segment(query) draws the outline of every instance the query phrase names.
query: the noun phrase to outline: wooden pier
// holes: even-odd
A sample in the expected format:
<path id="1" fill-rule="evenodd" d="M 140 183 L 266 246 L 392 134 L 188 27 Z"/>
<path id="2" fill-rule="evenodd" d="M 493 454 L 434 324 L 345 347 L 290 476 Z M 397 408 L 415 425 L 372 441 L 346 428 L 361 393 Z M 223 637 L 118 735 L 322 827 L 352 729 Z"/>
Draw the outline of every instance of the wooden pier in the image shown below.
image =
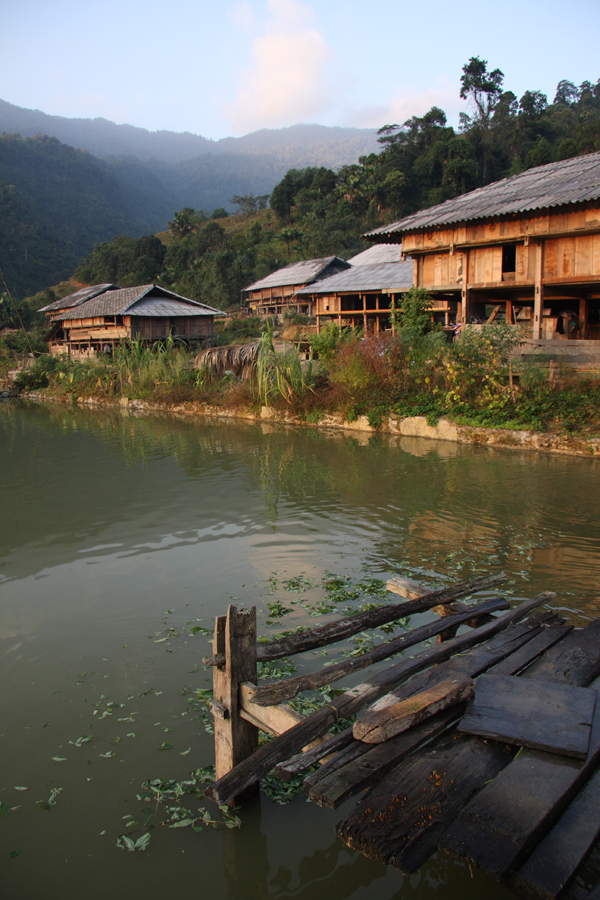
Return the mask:
<path id="1" fill-rule="evenodd" d="M 411 875 L 439 849 L 485 871 L 523 898 L 560 898 L 567 890 L 600 835 L 600 708 L 595 691 L 600 688 L 600 619 L 577 631 L 544 605 L 555 596 L 549 592 L 510 604 L 501 596 L 489 596 L 506 578 L 500 574 L 428 592 L 402 579 L 391 579 L 387 589 L 410 598 L 272 641 L 257 643 L 255 610 L 239 611 L 232 605 L 216 622 L 212 655 L 203 661 L 214 669 L 213 713 L 215 720 L 216 781 L 205 793 L 221 805 L 238 803 L 258 793 L 260 780 L 272 771 L 285 781 L 305 772 L 304 789 L 310 801 L 334 809 L 358 793 L 364 795 L 335 828 L 339 838 L 348 846 Z M 411 629 L 363 654 L 309 674 L 258 686 L 257 663 L 309 651 L 428 609 L 440 614 L 435 622 Z M 299 693 L 332 683 L 436 636 L 438 643 L 395 662 L 305 717 L 285 703 Z M 464 604 L 459 599 L 487 593 L 483 601 Z M 259 729 L 275 737 L 259 747 Z M 586 894 L 573 885 L 573 895 L 582 900 Z M 460 625 L 470 626 L 456 637 Z"/>

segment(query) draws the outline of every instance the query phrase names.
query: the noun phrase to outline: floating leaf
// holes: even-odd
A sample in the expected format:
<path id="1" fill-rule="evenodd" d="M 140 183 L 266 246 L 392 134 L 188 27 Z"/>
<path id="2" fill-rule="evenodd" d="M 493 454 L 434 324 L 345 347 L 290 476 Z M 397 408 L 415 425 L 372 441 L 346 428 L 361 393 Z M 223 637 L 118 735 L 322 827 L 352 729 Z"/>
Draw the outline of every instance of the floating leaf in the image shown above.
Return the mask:
<path id="1" fill-rule="evenodd" d="M 66 761 L 67 758 L 63 758 L 56 756 L 51 759 L 54 761 Z"/>
<path id="2" fill-rule="evenodd" d="M 172 745 L 167 741 L 162 744 L 158 749 L 161 750 L 168 750 L 172 749 Z"/>
<path id="3" fill-rule="evenodd" d="M 29 789 L 28 787 L 24 786 L 15 786 L 15 788 L 14 789 L 18 791 L 25 791 Z"/>
<path id="4" fill-rule="evenodd" d="M 10 811 L 10 806 L 7 805 L 0 802 L 0 814 L 2 817 L 6 817 Z"/>
<path id="5" fill-rule="evenodd" d="M 169 825 L 170 828 L 178 828 L 187 827 L 194 824 L 194 819 L 186 818 L 181 820 L 176 821 Z"/>
<path id="6" fill-rule="evenodd" d="M 12 859 L 16 857 L 20 854 L 21 851 L 19 850 L 16 850 L 9 852 L 9 857 Z"/>
<path id="7" fill-rule="evenodd" d="M 185 756 L 189 754 L 191 750 L 191 747 L 185 751 L 181 752 L 180 755 Z"/>
<path id="8" fill-rule="evenodd" d="M 150 833 L 146 833 L 136 840 L 134 847 L 136 851 L 137 850 L 144 851 L 149 843 L 151 837 Z"/>
<path id="9" fill-rule="evenodd" d="M 106 758 L 114 757 L 116 752 L 112 751 L 108 751 L 105 753 L 99 754 L 99 757 Z"/>

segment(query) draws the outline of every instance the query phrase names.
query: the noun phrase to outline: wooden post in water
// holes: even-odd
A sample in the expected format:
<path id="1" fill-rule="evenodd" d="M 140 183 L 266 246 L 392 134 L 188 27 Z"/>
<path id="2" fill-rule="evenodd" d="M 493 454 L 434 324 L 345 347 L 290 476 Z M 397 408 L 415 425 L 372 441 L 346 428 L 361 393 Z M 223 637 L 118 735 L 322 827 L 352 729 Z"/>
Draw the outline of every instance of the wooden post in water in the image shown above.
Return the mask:
<path id="1" fill-rule="evenodd" d="M 258 748 L 258 728 L 240 716 L 240 684 L 247 681 L 257 684 L 256 608 L 238 612 L 236 607 L 230 605 L 226 616 L 216 617 L 213 645 L 213 653 L 223 653 L 225 657 L 225 666 L 213 668 L 213 700 L 210 707 L 214 717 L 216 779 L 220 778 L 254 753 Z M 255 783 L 238 796 L 229 801 L 230 806 L 254 796 L 259 792 L 259 784 Z"/>

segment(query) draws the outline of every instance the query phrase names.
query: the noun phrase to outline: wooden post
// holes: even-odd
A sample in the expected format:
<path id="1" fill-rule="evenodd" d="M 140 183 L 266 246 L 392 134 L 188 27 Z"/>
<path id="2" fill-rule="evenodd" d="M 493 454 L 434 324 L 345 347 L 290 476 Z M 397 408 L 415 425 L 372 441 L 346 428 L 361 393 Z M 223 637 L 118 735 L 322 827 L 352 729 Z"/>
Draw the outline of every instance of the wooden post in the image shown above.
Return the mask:
<path id="1" fill-rule="evenodd" d="M 465 250 L 462 256 L 463 260 L 462 265 L 462 277 L 461 300 L 460 306 L 461 310 L 461 320 L 463 324 L 468 323 L 468 318 L 470 313 L 469 304 L 469 293 L 468 289 L 469 269 L 469 251 Z"/>
<path id="2" fill-rule="evenodd" d="M 240 683 L 248 681 L 257 684 L 256 617 L 256 607 L 247 612 L 239 612 L 235 606 L 229 606 L 227 615 L 216 618 L 212 652 L 225 654 L 225 666 L 213 668 L 213 700 L 210 706 L 214 716 L 216 779 L 220 778 L 255 752 L 258 748 L 258 728 L 241 717 L 239 713 L 240 701 Z M 260 789 L 257 783 L 228 802 L 231 806 L 255 796 Z"/>
<path id="3" fill-rule="evenodd" d="M 588 333 L 588 303 L 587 298 L 582 297 L 579 301 L 579 338 L 583 340 L 587 339 Z"/>
<path id="4" fill-rule="evenodd" d="M 532 325 L 532 338 L 535 340 L 540 339 L 542 335 L 543 313 L 543 304 L 544 300 L 543 291 L 543 241 L 540 240 L 537 244 L 536 249 L 536 254 L 534 280 L 534 305 Z"/>

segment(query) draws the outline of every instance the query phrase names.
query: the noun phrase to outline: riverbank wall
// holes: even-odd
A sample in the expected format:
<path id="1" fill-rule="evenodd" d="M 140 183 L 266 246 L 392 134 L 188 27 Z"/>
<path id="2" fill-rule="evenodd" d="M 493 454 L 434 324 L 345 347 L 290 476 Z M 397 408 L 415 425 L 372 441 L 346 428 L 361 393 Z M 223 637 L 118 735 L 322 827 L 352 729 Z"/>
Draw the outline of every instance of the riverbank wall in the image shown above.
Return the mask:
<path id="1" fill-rule="evenodd" d="M 377 427 L 370 425 L 367 416 L 359 416 L 353 421 L 347 421 L 341 414 L 325 414 L 316 422 L 310 422 L 290 412 L 262 406 L 259 412 L 243 407 L 227 408 L 196 401 L 169 404 L 121 397 L 113 400 L 90 397 L 77 397 L 73 402 L 82 407 L 118 407 L 124 415 L 159 414 L 227 420 L 241 420 L 325 430 L 342 430 L 350 433 L 371 434 L 384 434 L 476 445 L 554 453 L 575 456 L 600 457 L 600 437 L 591 437 L 529 431 L 459 425 L 443 417 L 432 426 L 423 416 L 407 417 L 389 416 Z M 54 397 L 43 392 L 29 392 L 24 398 L 31 401 L 65 403 L 64 398 Z"/>

